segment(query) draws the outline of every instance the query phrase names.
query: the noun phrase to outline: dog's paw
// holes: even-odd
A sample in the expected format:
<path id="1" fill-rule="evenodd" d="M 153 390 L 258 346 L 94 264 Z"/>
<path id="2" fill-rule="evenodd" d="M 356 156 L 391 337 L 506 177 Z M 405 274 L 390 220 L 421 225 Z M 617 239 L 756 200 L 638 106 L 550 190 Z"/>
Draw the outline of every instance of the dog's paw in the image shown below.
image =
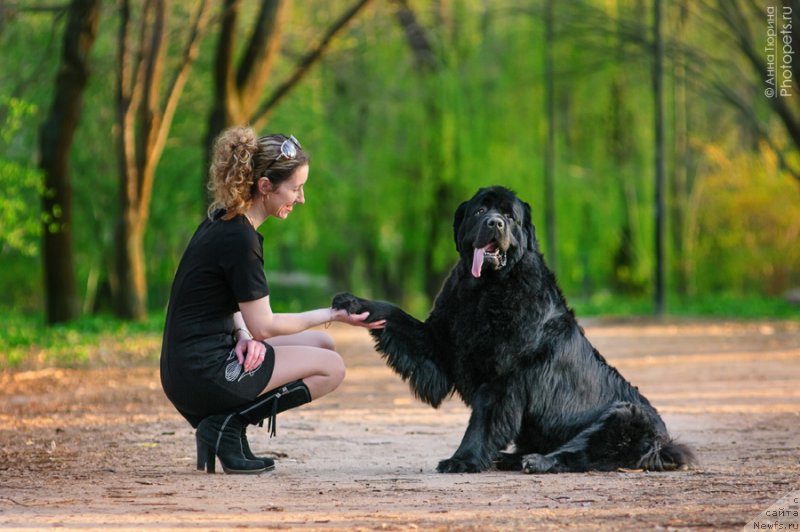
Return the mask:
<path id="1" fill-rule="evenodd" d="M 437 467 L 437 471 L 441 473 L 476 473 L 485 470 L 479 464 L 469 461 L 456 458 L 451 458 L 440 461 Z"/>
<path id="2" fill-rule="evenodd" d="M 365 322 L 369 323 L 380 320 L 390 319 L 398 314 L 399 309 L 390 303 L 365 299 L 356 296 L 349 293 L 340 293 L 335 295 L 332 301 L 332 308 L 345 310 L 350 314 L 359 314 L 367 312 L 369 315 Z M 380 330 L 370 332 L 379 333 Z"/>
<path id="3" fill-rule="evenodd" d="M 557 462 L 556 458 L 549 458 L 540 454 L 527 454 L 522 459 L 522 470 L 524 473 L 535 474 L 546 473 L 550 472 Z"/>
<path id="4" fill-rule="evenodd" d="M 364 300 L 350 293 L 339 293 L 334 296 L 332 302 L 332 308 L 339 310 L 345 310 L 349 313 L 356 314 L 363 312 L 364 308 Z"/>

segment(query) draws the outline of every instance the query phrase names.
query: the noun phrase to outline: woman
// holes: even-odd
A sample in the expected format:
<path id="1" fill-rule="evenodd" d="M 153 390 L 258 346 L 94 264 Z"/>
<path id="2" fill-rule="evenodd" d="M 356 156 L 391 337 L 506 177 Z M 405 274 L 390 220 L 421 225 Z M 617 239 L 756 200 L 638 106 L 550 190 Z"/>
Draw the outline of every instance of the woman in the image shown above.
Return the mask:
<path id="1" fill-rule="evenodd" d="M 305 203 L 304 186 L 309 176 L 309 156 L 293 136 L 269 135 L 257 138 L 252 128 L 238 127 L 224 131 L 214 144 L 209 185 L 213 198 L 208 217 L 200 224 L 184 253 L 174 279 L 166 318 L 161 357 L 161 381 L 167 397 L 196 430 L 198 469 L 213 473 L 217 455 L 226 473 L 258 473 L 275 468 L 273 459 L 253 456 L 246 439 L 246 426 L 269 420 L 274 435 L 276 414 L 319 398 L 336 389 L 345 376 L 344 364 L 326 333 L 306 329 L 336 321 L 372 328 L 384 326 L 382 322 L 366 324 L 367 314 L 353 315 L 329 308 L 297 313 L 272 313 L 263 260 L 263 238 L 256 230 L 269 216 L 285 220 L 297 205 Z"/>

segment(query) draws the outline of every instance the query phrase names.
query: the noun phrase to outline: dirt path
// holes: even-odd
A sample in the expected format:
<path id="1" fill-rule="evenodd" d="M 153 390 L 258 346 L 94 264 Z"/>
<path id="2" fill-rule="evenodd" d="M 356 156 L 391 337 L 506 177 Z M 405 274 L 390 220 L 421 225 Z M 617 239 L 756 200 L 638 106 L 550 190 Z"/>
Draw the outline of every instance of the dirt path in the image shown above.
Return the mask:
<path id="1" fill-rule="evenodd" d="M 469 413 L 455 398 L 436 410 L 412 399 L 405 384 L 382 364 L 363 329 L 331 328 L 349 368 L 345 383 L 331 397 L 280 417 L 277 438 L 269 440 L 265 429 L 250 430 L 253 447 L 279 458 L 275 472 L 252 477 L 195 472 L 193 432 L 162 397 L 156 368 L 36 371 L 0 374 L 0 527 L 33 528 L 157 528 L 230 529 L 235 528 L 520 530 L 525 529 L 598 528 L 610 529 L 699 528 L 739 529 L 786 495 L 800 492 L 800 323 L 756 324 L 712 323 L 657 324 L 588 322 L 587 335 L 613 365 L 642 390 L 664 416 L 671 433 L 694 447 L 702 463 L 695 471 L 658 474 L 627 472 L 532 476 L 519 473 L 491 472 L 474 475 L 438 475 L 435 464 L 456 450 Z"/>

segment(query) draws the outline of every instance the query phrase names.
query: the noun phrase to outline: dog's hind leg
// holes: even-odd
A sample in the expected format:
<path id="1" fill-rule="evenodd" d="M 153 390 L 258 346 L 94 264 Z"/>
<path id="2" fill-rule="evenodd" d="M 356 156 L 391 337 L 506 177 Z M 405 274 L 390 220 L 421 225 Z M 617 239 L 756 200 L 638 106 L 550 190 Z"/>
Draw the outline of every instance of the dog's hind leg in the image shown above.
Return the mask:
<path id="1" fill-rule="evenodd" d="M 520 390 L 514 383 L 505 383 L 495 386 L 484 384 L 480 387 L 471 401 L 472 413 L 460 446 L 451 458 L 441 461 L 436 469 L 441 473 L 478 472 L 487 469 L 498 455 L 500 450 L 505 448 L 516 436 L 521 424 L 523 407 Z"/>
<path id="2" fill-rule="evenodd" d="M 670 443 L 660 419 L 656 413 L 645 406 L 626 402 L 616 402 L 603 412 L 596 421 L 558 449 L 548 454 L 530 454 L 522 457 L 522 470 L 527 473 L 545 473 L 576 472 L 593 470 L 602 471 L 610 471 L 622 468 L 666 469 L 654 463 L 653 456 L 660 456 L 661 447 Z"/>

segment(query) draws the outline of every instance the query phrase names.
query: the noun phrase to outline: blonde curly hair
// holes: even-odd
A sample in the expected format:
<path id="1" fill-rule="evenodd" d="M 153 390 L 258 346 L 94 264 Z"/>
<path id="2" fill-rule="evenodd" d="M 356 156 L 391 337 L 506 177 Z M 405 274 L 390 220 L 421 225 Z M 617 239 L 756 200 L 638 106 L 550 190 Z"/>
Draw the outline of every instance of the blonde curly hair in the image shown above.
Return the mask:
<path id="1" fill-rule="evenodd" d="M 290 177 L 298 167 L 308 164 L 310 159 L 307 153 L 296 144 L 297 154 L 291 159 L 281 158 L 281 145 L 290 137 L 280 134 L 276 134 L 257 137 L 254 130 L 247 126 L 236 126 L 225 130 L 217 138 L 214 145 L 209 173 L 208 189 L 213 197 L 207 212 L 210 218 L 219 209 L 226 210 L 222 218 L 227 220 L 244 213 L 255 199 L 256 189 L 255 182 L 262 177 L 268 177 L 274 189 Z"/>

